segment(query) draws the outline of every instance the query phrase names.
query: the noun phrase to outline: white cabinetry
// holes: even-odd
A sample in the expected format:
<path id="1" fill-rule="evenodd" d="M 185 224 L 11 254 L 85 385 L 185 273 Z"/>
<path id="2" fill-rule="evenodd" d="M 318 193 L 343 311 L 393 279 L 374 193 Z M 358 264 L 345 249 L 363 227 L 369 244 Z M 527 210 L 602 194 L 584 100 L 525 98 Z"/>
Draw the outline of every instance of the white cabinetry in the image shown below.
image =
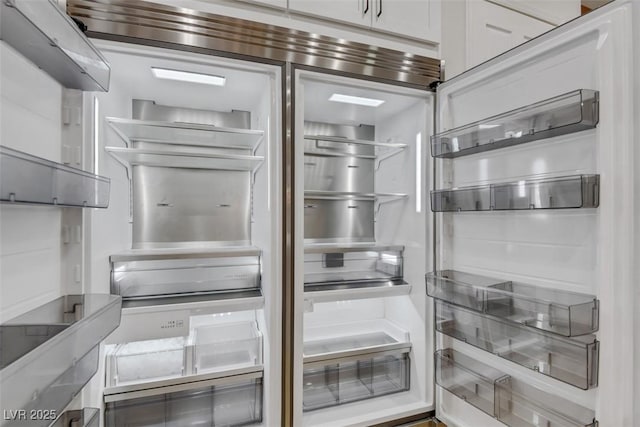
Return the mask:
<path id="1" fill-rule="evenodd" d="M 357 25 L 384 32 L 392 33 L 406 37 L 438 43 L 440 39 L 440 0 L 289 0 L 289 11 L 297 12 Z"/>
<path id="2" fill-rule="evenodd" d="M 553 28 L 553 25 L 486 1 L 469 1 L 467 13 L 467 67 L 470 68 L 531 39 Z"/>
<path id="3" fill-rule="evenodd" d="M 352 24 L 360 25 L 369 27 L 371 24 L 371 17 L 373 14 L 373 2 L 378 0 L 289 0 L 289 10 L 292 11 L 319 16 Z"/>
<path id="4" fill-rule="evenodd" d="M 442 56 L 446 63 L 445 75 L 448 79 L 466 70 L 552 29 L 556 25 L 578 16 L 579 12 L 579 4 L 578 0 L 542 1 L 524 2 L 516 0 L 485 1 L 481 0 L 459 0 L 457 1 L 445 1 L 442 5 Z"/>

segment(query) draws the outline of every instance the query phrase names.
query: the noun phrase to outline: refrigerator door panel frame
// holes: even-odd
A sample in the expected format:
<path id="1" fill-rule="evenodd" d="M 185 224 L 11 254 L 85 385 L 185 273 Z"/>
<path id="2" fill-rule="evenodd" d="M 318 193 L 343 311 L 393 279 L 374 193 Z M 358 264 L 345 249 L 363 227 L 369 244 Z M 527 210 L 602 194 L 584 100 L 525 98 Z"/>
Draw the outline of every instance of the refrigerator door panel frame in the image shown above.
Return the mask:
<path id="1" fill-rule="evenodd" d="M 633 79 L 633 45 L 631 41 L 638 32 L 640 7 L 631 0 L 618 0 L 563 25 L 443 83 L 437 89 L 437 109 L 435 126 L 438 132 L 478 120 L 575 89 L 587 80 L 597 87 L 583 87 L 600 91 L 600 122 L 596 129 L 574 134 L 449 160 L 432 159 L 439 170 L 430 189 L 443 189 L 467 185 L 475 174 L 486 179 L 483 183 L 498 181 L 500 175 L 514 174 L 513 170 L 491 170 L 482 175 L 480 166 L 465 176 L 460 170 L 474 161 L 488 168 L 511 156 L 516 164 L 526 165 L 526 154 L 534 164 L 536 153 L 568 144 L 585 158 L 581 160 L 567 159 L 568 164 L 595 168 L 601 179 L 599 207 L 583 214 L 594 227 L 593 235 L 584 237 L 585 257 L 568 260 L 567 272 L 591 260 L 593 277 L 546 281 L 547 286 L 560 284 L 568 290 L 594 293 L 600 301 L 600 327 L 596 335 L 600 342 L 599 385 L 594 390 L 584 391 L 542 377 L 531 370 L 503 360 L 456 340 L 436 333 L 437 348 L 451 347 L 516 377 L 594 410 L 600 425 L 633 425 L 634 379 L 630 372 L 634 364 L 633 337 L 634 301 L 633 297 L 634 241 L 629 235 L 638 214 L 637 182 L 634 189 L 634 149 L 633 145 L 634 109 L 633 90 L 638 91 L 638 82 Z M 432 214 L 437 227 L 433 243 L 436 248 L 434 264 L 438 269 L 451 267 L 455 257 L 446 251 L 444 243 L 454 228 L 469 233 L 469 224 L 496 226 L 496 221 L 509 221 L 505 227 L 526 223 L 528 212 L 483 212 L 467 213 Z M 436 417 L 451 426 L 476 426 L 480 420 L 488 427 L 504 425 L 436 385 Z M 496 270 L 503 262 L 506 274 L 516 275 L 517 267 L 508 265 L 508 260 L 496 259 Z M 472 252 L 457 250 L 460 264 L 471 259 Z M 562 276 L 562 270 L 550 263 L 546 264 L 538 265 Z M 559 214 L 560 221 L 571 222 L 568 218 L 576 212 Z M 538 167 L 539 172 L 551 172 L 556 165 Z M 537 171 L 534 165 L 521 174 L 525 177 Z M 532 275 L 526 269 L 520 273 L 528 279 Z M 444 214 L 456 217 L 451 220 L 442 220 Z M 582 278 L 586 288 L 579 288 L 577 284 Z M 576 226 L 579 231 L 586 227 L 583 223 Z M 580 140 L 585 141 L 583 150 L 578 145 Z M 538 284 L 544 286 L 542 278 Z"/>

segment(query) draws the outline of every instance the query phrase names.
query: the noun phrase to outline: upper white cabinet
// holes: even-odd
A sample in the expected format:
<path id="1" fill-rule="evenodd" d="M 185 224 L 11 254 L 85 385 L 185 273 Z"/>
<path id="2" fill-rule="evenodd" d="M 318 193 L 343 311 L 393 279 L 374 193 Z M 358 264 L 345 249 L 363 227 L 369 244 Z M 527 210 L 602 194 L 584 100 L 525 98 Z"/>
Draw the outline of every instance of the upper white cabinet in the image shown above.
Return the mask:
<path id="1" fill-rule="evenodd" d="M 372 18 L 372 28 L 379 30 L 403 35 L 408 37 L 437 42 L 440 40 L 440 24 L 441 20 L 440 7 L 440 1 L 428 0 L 369 0 L 374 3 L 374 8 Z"/>
<path id="2" fill-rule="evenodd" d="M 554 25 L 559 25 L 580 15 L 581 10 L 580 6 L 581 2 L 578 0 L 491 0 L 492 2 L 536 18 L 550 23 Z"/>
<path id="3" fill-rule="evenodd" d="M 442 2 L 442 38 L 441 49 L 442 57 L 445 61 L 445 76 L 447 80 L 462 72 L 533 38 L 579 15 L 579 0 L 532 1 L 508 0 L 485 1 L 481 0 L 456 0 Z M 540 19 L 544 16 L 545 20 Z"/>
<path id="4" fill-rule="evenodd" d="M 373 3 L 379 0 L 289 0 L 289 10 L 302 13 L 315 15 L 352 24 L 370 26 L 373 13 Z"/>
<path id="5" fill-rule="evenodd" d="M 287 0 L 243 0 L 241 1 L 246 1 L 248 3 L 253 3 L 262 5 L 267 6 L 280 8 L 285 9 L 287 8 Z"/>
<path id="6" fill-rule="evenodd" d="M 395 34 L 406 37 L 438 43 L 440 39 L 440 0 L 289 0 L 289 11 L 313 15 L 334 20 L 366 27 L 371 29 Z"/>
<path id="7" fill-rule="evenodd" d="M 468 69 L 531 39 L 553 28 L 553 25 L 486 1 L 470 1 L 468 5 L 467 26 L 468 24 L 468 50 L 467 63 Z"/>

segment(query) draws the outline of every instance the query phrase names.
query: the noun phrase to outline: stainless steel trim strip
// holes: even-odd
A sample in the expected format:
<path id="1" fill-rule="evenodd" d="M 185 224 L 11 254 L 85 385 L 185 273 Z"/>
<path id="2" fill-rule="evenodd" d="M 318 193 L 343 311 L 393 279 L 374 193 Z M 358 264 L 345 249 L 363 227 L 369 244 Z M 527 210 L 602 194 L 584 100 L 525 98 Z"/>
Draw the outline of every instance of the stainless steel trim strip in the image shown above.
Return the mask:
<path id="1" fill-rule="evenodd" d="M 259 365 L 253 367 L 243 368 L 227 371 L 180 377 L 150 382 L 131 384 L 106 388 L 104 390 L 104 399 L 105 403 L 164 394 L 206 387 L 223 385 L 245 380 L 259 378 L 263 378 L 263 366 Z"/>
<path id="2" fill-rule="evenodd" d="M 355 244 L 351 245 L 343 244 L 312 244 L 310 245 L 305 245 L 304 250 L 305 254 L 322 253 L 340 253 L 363 252 L 376 251 L 374 252 L 389 251 L 404 251 L 404 245 L 387 245 L 365 244 Z"/>
<path id="3" fill-rule="evenodd" d="M 132 250 L 116 254 L 110 256 L 110 263 L 121 262 L 139 261 L 152 260 L 166 260 L 189 259 L 214 258 L 224 258 L 252 256 L 261 256 L 262 250 L 256 247 L 232 248 L 234 247 L 221 247 L 219 248 L 193 249 L 179 250 L 181 249 L 165 250 Z"/>
<path id="4" fill-rule="evenodd" d="M 202 49 L 229 55 L 248 57 L 264 62 L 290 62 L 303 66 L 378 79 L 384 81 L 424 88 L 440 78 L 440 60 L 398 51 L 267 24 L 142 1 L 110 0 L 68 0 L 66 9 L 70 15 L 83 21 L 89 27 L 89 36 L 99 38 L 134 38 L 138 43 L 163 45 L 170 44 L 172 48 L 189 50 Z"/>

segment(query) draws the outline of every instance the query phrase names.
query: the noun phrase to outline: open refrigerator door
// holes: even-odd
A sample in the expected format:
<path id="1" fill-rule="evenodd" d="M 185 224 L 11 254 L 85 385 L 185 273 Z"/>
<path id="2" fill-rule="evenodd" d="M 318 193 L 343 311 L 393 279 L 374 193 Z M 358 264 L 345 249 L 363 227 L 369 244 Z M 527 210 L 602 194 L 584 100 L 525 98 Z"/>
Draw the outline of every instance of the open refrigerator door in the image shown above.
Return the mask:
<path id="1" fill-rule="evenodd" d="M 449 425 L 586 426 L 599 425 L 633 425 L 633 378 L 629 374 L 634 355 L 627 347 L 633 339 L 633 241 L 628 234 L 634 223 L 633 198 L 633 138 L 632 7 L 632 2 L 619 1 L 562 26 L 438 86 L 437 132 L 430 140 L 436 173 L 430 201 L 436 224 L 436 260 L 434 270 L 427 274 L 427 293 L 435 299 L 437 417 Z"/>

